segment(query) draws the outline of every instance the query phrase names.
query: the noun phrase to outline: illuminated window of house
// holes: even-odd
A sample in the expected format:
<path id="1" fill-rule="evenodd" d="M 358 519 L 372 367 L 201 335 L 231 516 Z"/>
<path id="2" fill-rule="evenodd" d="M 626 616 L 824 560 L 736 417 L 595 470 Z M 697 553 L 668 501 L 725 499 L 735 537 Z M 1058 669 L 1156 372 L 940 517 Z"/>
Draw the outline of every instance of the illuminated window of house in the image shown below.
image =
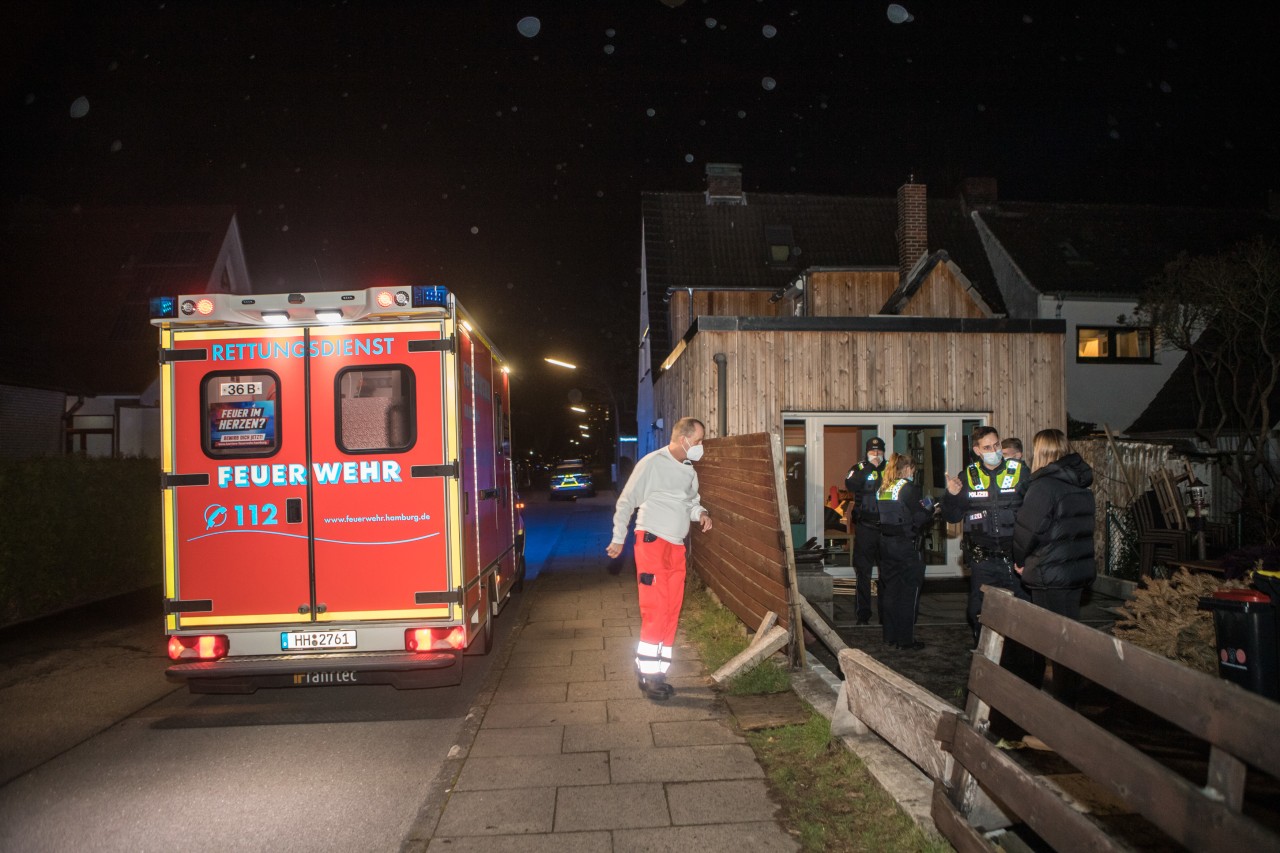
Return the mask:
<path id="1" fill-rule="evenodd" d="M 1150 363 L 1154 361 L 1153 335 L 1151 328 L 1119 326 L 1078 326 L 1077 331 L 1077 362 L 1090 363 Z"/>
<path id="2" fill-rule="evenodd" d="M 765 227 L 765 235 L 768 252 L 768 262 L 772 264 L 783 265 L 792 263 L 793 254 L 794 238 L 792 227 L 784 224 Z"/>

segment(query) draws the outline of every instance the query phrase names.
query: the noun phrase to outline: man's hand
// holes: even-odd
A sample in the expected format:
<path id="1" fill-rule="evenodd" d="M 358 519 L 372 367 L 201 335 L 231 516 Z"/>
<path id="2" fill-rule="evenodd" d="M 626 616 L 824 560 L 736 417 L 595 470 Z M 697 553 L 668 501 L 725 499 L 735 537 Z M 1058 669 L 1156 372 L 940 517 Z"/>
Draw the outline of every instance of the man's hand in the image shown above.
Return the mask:
<path id="1" fill-rule="evenodd" d="M 963 482 L 957 477 L 951 476 L 949 473 L 946 477 L 947 483 L 947 491 L 952 495 L 959 495 L 963 488 Z"/>
<path id="2" fill-rule="evenodd" d="M 1023 566 L 1014 565 L 1013 567 L 1016 573 L 1020 576 L 1023 574 L 1024 568 Z"/>
<path id="3" fill-rule="evenodd" d="M 709 514 L 704 510 L 699 520 L 702 533 L 708 532 L 712 527 L 712 520 Z"/>
<path id="4" fill-rule="evenodd" d="M 612 559 L 615 559 L 621 555 L 623 548 L 623 543 L 611 543 L 606 550 L 607 555 Z"/>

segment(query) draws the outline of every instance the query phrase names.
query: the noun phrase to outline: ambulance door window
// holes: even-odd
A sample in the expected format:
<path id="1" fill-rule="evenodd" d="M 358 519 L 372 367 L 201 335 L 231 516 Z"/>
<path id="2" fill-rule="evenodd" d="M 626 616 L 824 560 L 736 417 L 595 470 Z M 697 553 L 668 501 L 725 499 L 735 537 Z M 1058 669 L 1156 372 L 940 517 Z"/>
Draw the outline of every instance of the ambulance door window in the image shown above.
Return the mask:
<path id="1" fill-rule="evenodd" d="M 414 416 L 414 384 L 412 371 L 406 366 L 379 367 L 373 368 L 347 368 L 338 373 L 336 380 L 336 440 L 339 447 L 346 453 L 365 453 L 409 450 L 413 445 L 417 434 Z"/>
<path id="2" fill-rule="evenodd" d="M 203 440 L 204 453 L 212 458 L 233 457 L 262 457 L 274 455 L 280 448 L 279 378 L 272 372 L 235 373 L 224 372 L 208 374 L 202 382 Z"/>

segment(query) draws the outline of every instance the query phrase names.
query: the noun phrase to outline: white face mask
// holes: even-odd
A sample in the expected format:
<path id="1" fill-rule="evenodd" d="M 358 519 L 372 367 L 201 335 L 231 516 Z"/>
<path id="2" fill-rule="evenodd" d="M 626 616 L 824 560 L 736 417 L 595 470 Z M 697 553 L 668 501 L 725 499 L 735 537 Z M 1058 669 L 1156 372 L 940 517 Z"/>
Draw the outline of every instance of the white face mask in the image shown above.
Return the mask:
<path id="1" fill-rule="evenodd" d="M 703 445 L 700 443 L 690 446 L 688 446 L 686 450 L 686 456 L 689 461 L 696 462 L 702 459 L 704 451 Z"/>
<path id="2" fill-rule="evenodd" d="M 982 460 L 987 467 L 997 467 L 1003 460 L 1003 454 L 998 450 L 982 454 Z"/>
<path id="3" fill-rule="evenodd" d="M 876 466 L 882 464 L 884 460 L 884 454 L 880 451 L 870 451 L 867 455 L 867 460 L 871 465 Z"/>

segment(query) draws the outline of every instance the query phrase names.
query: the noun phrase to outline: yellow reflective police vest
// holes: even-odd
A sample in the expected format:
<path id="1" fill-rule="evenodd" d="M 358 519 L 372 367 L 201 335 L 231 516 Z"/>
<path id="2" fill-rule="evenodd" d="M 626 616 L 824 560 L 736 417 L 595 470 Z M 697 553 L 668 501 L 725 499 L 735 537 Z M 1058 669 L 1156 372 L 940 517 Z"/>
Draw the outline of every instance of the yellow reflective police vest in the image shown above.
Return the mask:
<path id="1" fill-rule="evenodd" d="M 979 463 L 971 463 L 966 469 L 967 491 L 967 505 L 963 522 L 963 530 L 967 533 L 978 533 L 997 538 L 1007 538 L 1013 535 L 1016 512 L 1023 499 L 1017 490 L 1025 468 L 1024 462 L 1007 458 L 995 471 L 989 472 Z"/>
<path id="2" fill-rule="evenodd" d="M 902 489 L 909 481 L 905 479 L 900 479 L 893 483 L 886 484 L 876 492 L 880 523 L 885 526 L 896 527 L 906 527 L 910 520 L 908 511 L 905 502 L 900 499 L 900 493 Z"/>

